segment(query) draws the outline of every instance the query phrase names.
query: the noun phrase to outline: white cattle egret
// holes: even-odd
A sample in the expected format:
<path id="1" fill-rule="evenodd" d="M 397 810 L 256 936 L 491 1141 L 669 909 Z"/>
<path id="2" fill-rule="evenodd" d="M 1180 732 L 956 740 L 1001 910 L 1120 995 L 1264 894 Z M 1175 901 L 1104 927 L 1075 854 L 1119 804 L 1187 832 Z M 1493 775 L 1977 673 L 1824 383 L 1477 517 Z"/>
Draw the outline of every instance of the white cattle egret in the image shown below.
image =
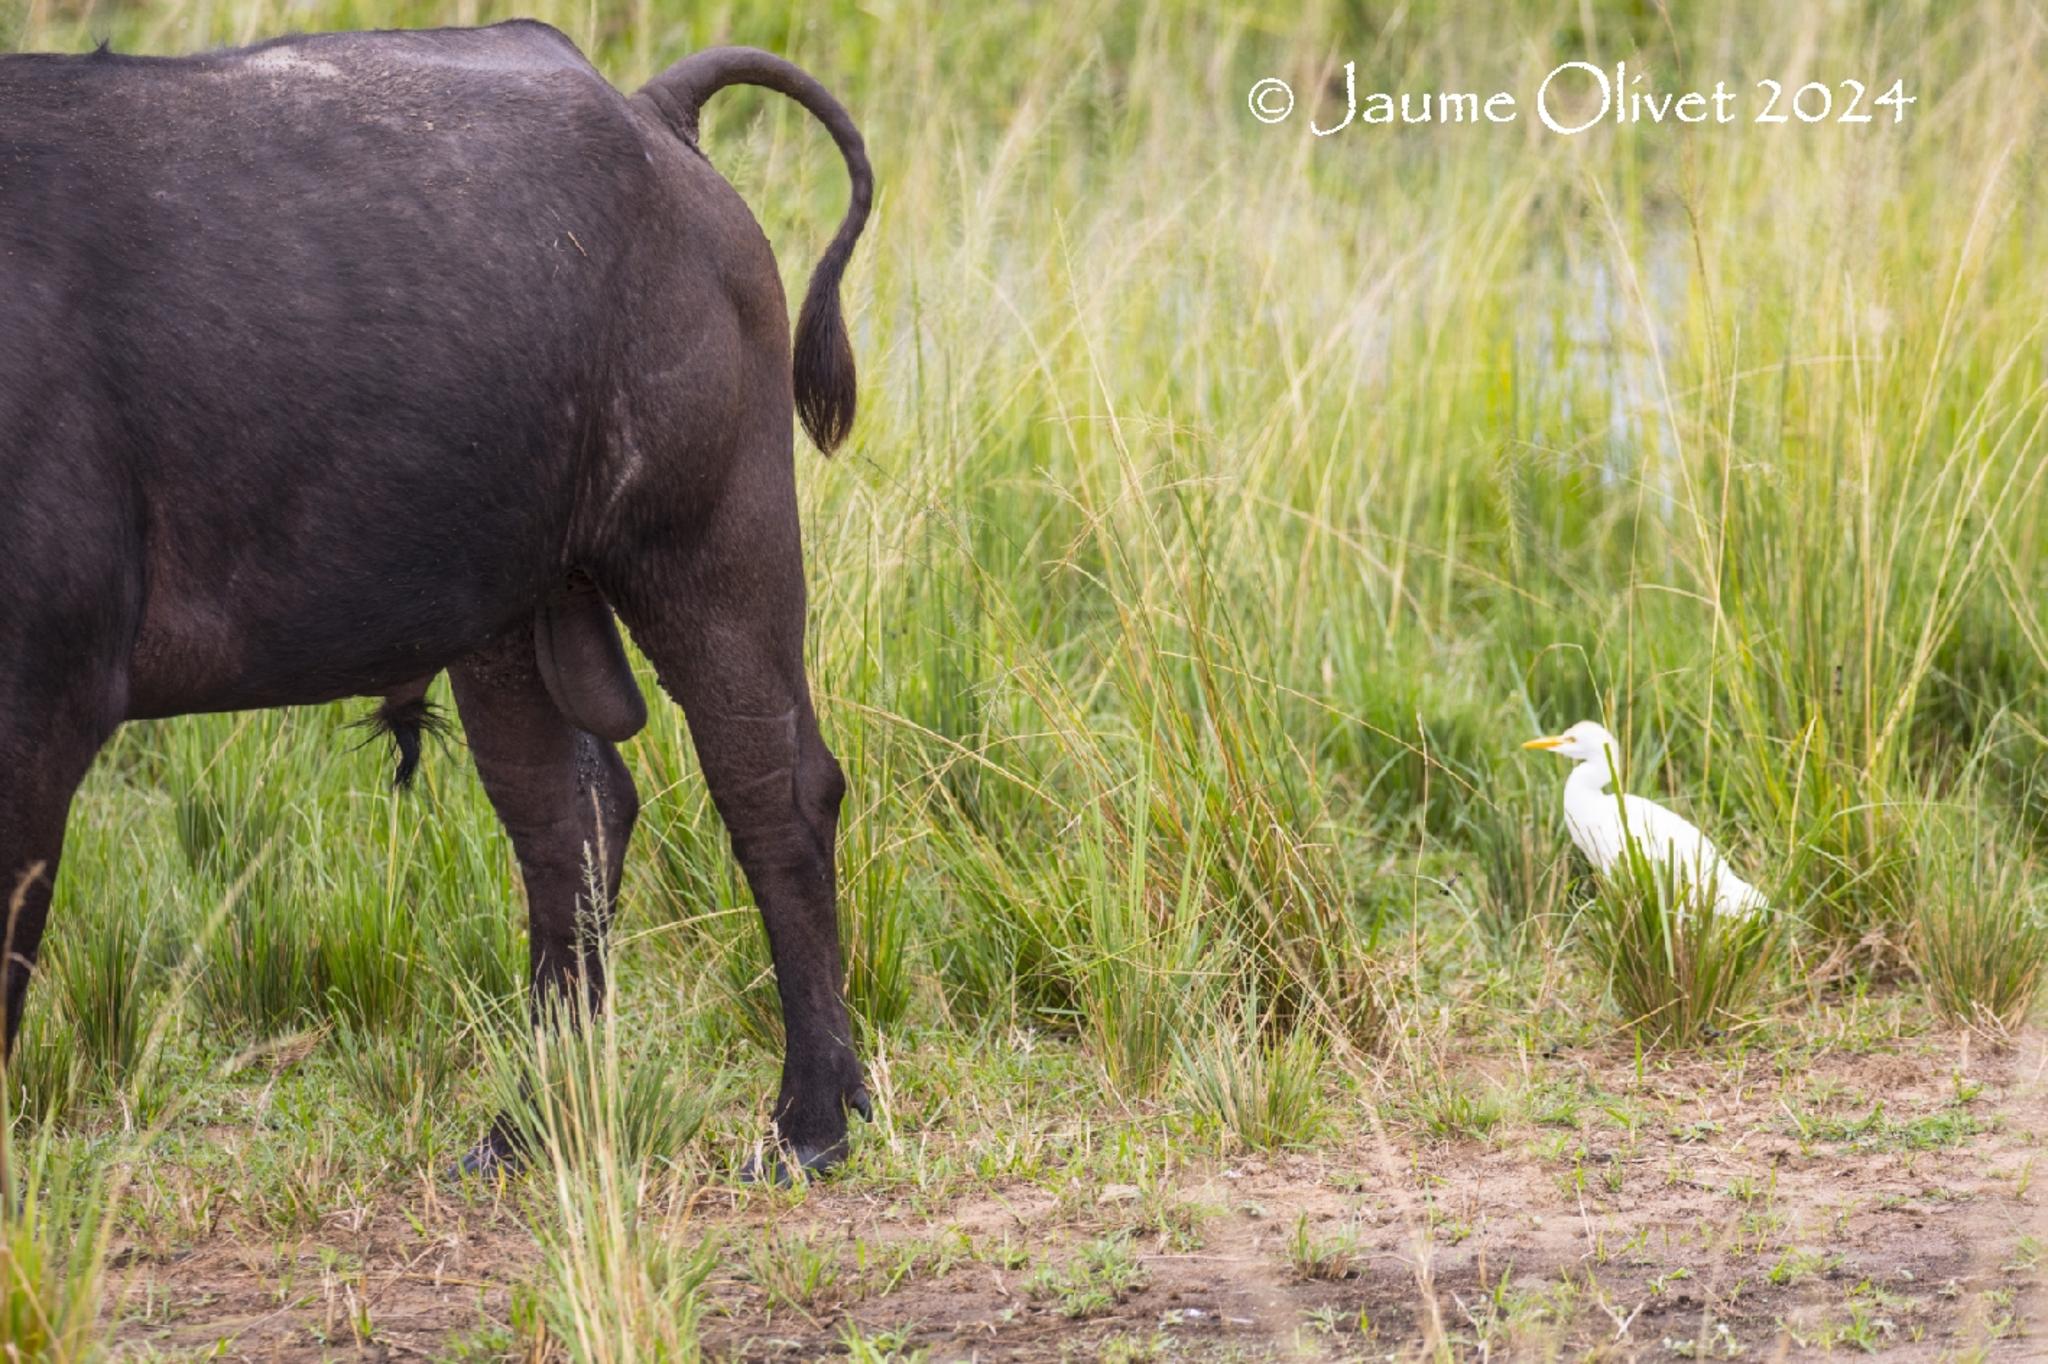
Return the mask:
<path id="1" fill-rule="evenodd" d="M 1565 784 L 1564 807 L 1569 836 L 1603 876 L 1622 856 L 1626 841 L 1632 841 L 1654 867 L 1670 866 L 1688 885 L 1712 888 L 1716 913 L 1744 919 L 1769 907 L 1758 889 L 1741 878 L 1704 834 L 1683 817 L 1639 796 L 1606 792 L 1615 777 L 1613 762 L 1617 742 L 1601 724 L 1582 720 L 1559 735 L 1531 740 L 1522 747 L 1550 751 L 1577 763 Z"/>

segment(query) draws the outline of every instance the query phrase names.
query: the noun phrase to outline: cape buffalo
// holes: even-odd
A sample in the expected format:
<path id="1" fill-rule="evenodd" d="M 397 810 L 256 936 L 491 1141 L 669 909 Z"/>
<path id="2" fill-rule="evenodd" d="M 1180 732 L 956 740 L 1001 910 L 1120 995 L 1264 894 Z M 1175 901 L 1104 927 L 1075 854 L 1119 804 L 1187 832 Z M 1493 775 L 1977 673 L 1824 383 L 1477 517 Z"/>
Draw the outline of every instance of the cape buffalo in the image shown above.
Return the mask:
<path id="1" fill-rule="evenodd" d="M 45 919 L 71 797 L 96 752 L 122 720 L 378 696 L 408 772 L 416 761 L 427 681 L 446 668 L 475 765 L 516 850 L 530 906 L 531 1002 L 603 1000 L 602 928 L 581 895 L 589 847 L 616 891 L 638 797 L 616 749 L 647 717 L 612 617 L 623 620 L 686 715 L 707 783 L 765 920 L 786 1023 L 786 1058 L 773 1120 L 788 1156 L 814 1170 L 842 1158 L 849 1110 L 868 1109 L 842 997 L 833 851 L 844 776 L 820 735 L 801 658 L 805 608 L 793 457 L 794 416 L 827 453 L 845 437 L 856 407 L 853 360 L 838 302 L 839 281 L 869 212 L 873 182 L 860 135 L 840 103 L 794 64 L 751 48 L 703 50 L 623 96 L 555 29 L 522 21 L 482 29 L 306 35 L 184 58 L 41 54 L 0 57 L 0 904 L 9 902 L 4 1035 L 12 1046 Z M 758 223 L 696 146 L 700 107 L 734 83 L 761 85 L 797 101 L 831 132 L 851 177 L 851 206 L 811 278 L 792 341 L 776 261 Z M 513 1155 L 502 1120 L 470 1155 L 472 1167 Z"/>

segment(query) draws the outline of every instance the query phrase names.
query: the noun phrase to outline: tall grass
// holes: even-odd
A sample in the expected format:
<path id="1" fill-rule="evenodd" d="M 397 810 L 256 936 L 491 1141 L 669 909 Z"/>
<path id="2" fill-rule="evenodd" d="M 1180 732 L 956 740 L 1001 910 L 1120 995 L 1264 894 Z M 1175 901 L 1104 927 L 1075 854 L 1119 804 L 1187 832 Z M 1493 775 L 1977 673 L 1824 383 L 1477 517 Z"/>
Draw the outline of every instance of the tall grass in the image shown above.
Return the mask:
<path id="1" fill-rule="evenodd" d="M 1556 780 L 1533 786 L 1525 774 L 1502 774 L 1495 798 L 1468 809 L 1461 830 L 1479 862 L 1475 920 L 1489 947 L 1508 958 L 1543 954 L 1562 938 L 1570 910 L 1569 893 L 1575 869 L 1569 843 L 1564 840 Z"/>
<path id="2" fill-rule="evenodd" d="M 101 1358 L 100 1321 L 114 1190 L 97 1172 L 83 1168 L 44 1134 L 23 1140 L 16 1134 L 6 1104 L 0 1103 L 0 1218 L 0 1354 L 20 1360 L 85 1361 Z"/>
<path id="3" fill-rule="evenodd" d="M 574 1028 L 546 1025 L 521 1033 L 487 1033 L 490 1091 L 511 1124 L 549 1195 L 534 1224 L 543 1255 L 537 1283 L 541 1319 L 559 1347 L 580 1364 L 661 1364 L 698 1358 L 699 1289 L 713 1266 L 716 1247 L 683 1234 L 690 1208 L 676 1168 L 717 1094 L 717 1077 L 692 1076 L 693 1091 L 678 1091 L 676 1069 L 662 1052 L 631 1054 L 622 1043 L 619 1014 L 580 1011 Z"/>
<path id="4" fill-rule="evenodd" d="M 2044 640 L 2030 610 L 2043 574 L 2041 219 L 2008 129 L 2042 112 L 2033 27 L 1998 3 L 1873 17 L 1741 6 L 1648 25 L 1605 12 L 1599 45 L 1657 72 L 1764 71 L 1793 50 L 1817 71 L 1899 69 L 1920 92 L 1907 124 L 1681 134 L 1626 124 L 1576 139 L 1441 127 L 1320 140 L 1244 116 L 1241 90 L 1255 71 L 1313 84 L 1319 61 L 1370 36 L 1344 7 L 1312 5 L 1284 29 L 1159 0 L 1147 5 L 875 18 L 847 3 L 788 17 L 540 7 L 628 85 L 684 48 L 723 38 L 767 43 L 819 68 L 870 129 L 886 195 L 850 286 L 866 412 L 846 461 L 804 467 L 818 692 L 858 784 L 849 822 L 847 962 L 857 1014 L 886 1031 L 913 1017 L 1023 1017 L 1088 1036 L 1119 1080 L 1158 1073 L 1161 1050 L 1140 1035 L 1215 961 L 1277 1011 L 1372 1034 L 1370 963 L 1383 924 L 1435 895 L 1408 849 L 1476 867 L 1495 939 L 1556 893 L 1534 809 L 1500 774 L 1499 755 L 1529 724 L 1621 715 L 1652 757 L 1637 784 L 1793 870 L 1787 907 L 1852 970 L 1894 959 L 1912 921 L 1911 809 L 1976 766 L 1997 765 L 2008 800 L 1990 818 L 2039 824 Z M 125 762 L 177 792 L 175 830 L 195 878 L 249 877 L 249 894 L 220 944 L 208 1006 L 224 1027 L 278 1030 L 311 1013 L 397 1023 L 435 979 L 458 872 L 517 902 L 466 773 L 439 776 L 416 821 L 364 800 L 383 758 L 269 718 L 185 722 L 128 745 Z M 633 891 L 685 949 L 714 951 L 746 1032 L 773 1046 L 777 1024 L 762 950 L 677 723 L 662 717 L 631 759 L 671 804 L 650 816 Z M 716 106 L 706 145 L 754 205 L 797 282 L 844 193 L 831 147 L 783 101 L 733 94 Z M 1374 40 L 1388 77 L 1520 90 L 1583 42 L 1531 5 L 1484 24 L 1456 9 Z M 32 9 L 26 40 L 71 47 L 96 23 L 124 46 L 175 48 L 330 22 L 421 22 L 455 13 L 429 4 Z M 462 859 L 421 861 L 451 819 Z"/>
<path id="5" fill-rule="evenodd" d="M 1198 1109 L 1218 1121 L 1230 1144 L 1253 1150 L 1273 1150 L 1306 1144 L 1321 1133 L 1325 1109 L 1321 1083 L 1328 1049 L 1311 1028 L 1301 1028 L 1278 1038 L 1262 1037 L 1260 1029 L 1241 1022 L 1222 1026 L 1205 1037 L 1175 1042 L 1183 1080 Z"/>
<path id="6" fill-rule="evenodd" d="M 21 1033 L 14 1055 L 0 1060 L 0 1355 L 13 1359 L 85 1364 L 105 1357 L 104 1310 L 112 1244 L 128 1175 L 123 1163 L 137 1149 L 134 1140 L 83 1146 L 65 1139 L 59 1127 L 98 1064 L 100 1079 L 117 1059 L 129 1086 L 122 1105 L 131 1112 L 142 1105 L 161 1027 L 137 1040 L 124 1022 L 110 1022 L 100 1001 L 88 997 L 91 1020 L 78 1031 L 46 1021 Z M 9 923 L 14 922 L 25 897 L 25 883 L 12 889 L 3 907 Z M 118 1044 L 119 1055 L 93 1049 L 99 1047 Z"/>
<path id="7" fill-rule="evenodd" d="M 1932 1002 L 1947 1019 L 2003 1041 L 2028 1020 L 2038 1000 L 2048 966 L 2048 900 L 2035 868 L 2012 848 L 1983 836 L 1972 820 L 1954 821 L 1923 833 L 1915 845 L 1916 863 L 1921 869 L 1908 955 Z"/>

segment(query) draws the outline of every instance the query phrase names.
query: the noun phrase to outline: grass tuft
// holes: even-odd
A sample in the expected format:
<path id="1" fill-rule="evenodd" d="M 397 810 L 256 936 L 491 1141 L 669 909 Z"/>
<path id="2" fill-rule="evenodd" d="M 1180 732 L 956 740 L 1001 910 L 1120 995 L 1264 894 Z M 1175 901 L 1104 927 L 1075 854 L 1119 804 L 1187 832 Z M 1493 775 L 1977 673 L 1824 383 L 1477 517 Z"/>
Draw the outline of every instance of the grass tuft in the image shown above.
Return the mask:
<path id="1" fill-rule="evenodd" d="M 2027 863 L 1996 843 L 1936 836 L 1921 841 L 1917 850 L 1923 872 L 1908 951 L 1911 964 L 1932 1002 L 1945 1018 L 2002 1041 L 2027 1022 L 2038 1000 L 2048 958 L 2048 892 L 2031 880 Z"/>
<path id="2" fill-rule="evenodd" d="M 1218 1121 L 1233 1144 L 1252 1150 L 1271 1151 L 1308 1143 L 1322 1131 L 1324 1116 L 1322 1084 L 1327 1048 L 1320 1038 L 1305 1026 L 1273 1039 L 1240 1026 L 1219 1029 L 1196 1043 L 1178 1048 L 1181 1076 L 1197 1109 Z"/>
<path id="3" fill-rule="evenodd" d="M 99 1359 L 103 1352 L 98 1330 L 110 1223 L 108 1212 L 111 1190 L 96 1173 L 76 1168 L 44 1134 L 18 1141 L 9 1124 L 0 1123 L 0 1262 L 0 1355 L 10 1360 L 54 1361 L 58 1364 Z"/>
<path id="4" fill-rule="evenodd" d="M 1739 1028 L 1748 1020 L 1745 1011 L 1770 977 L 1781 935 L 1775 910 L 1747 916 L 1719 914 L 1710 887 L 1703 887 L 1677 862 L 1655 863 L 1632 842 L 1620 862 L 1597 878 L 1593 897 L 1582 907 L 1576 924 L 1585 955 L 1604 978 L 1621 1023 L 1646 1044 L 1670 1048 L 1691 1045 L 1713 1033 Z"/>

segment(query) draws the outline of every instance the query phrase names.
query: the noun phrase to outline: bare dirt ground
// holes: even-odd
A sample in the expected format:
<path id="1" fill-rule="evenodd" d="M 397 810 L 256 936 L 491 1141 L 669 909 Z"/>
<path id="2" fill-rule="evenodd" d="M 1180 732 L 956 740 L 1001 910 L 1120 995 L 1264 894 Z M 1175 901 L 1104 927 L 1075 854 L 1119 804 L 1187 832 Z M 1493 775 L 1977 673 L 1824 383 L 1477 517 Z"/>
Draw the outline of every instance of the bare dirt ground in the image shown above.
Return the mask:
<path id="1" fill-rule="evenodd" d="M 778 1360 L 925 1354 L 930 1360 L 1454 1358 L 1803 1358 L 1876 1352 L 1899 1360 L 2048 1358 L 2041 1265 L 2048 1226 L 2035 1176 L 2048 1121 L 2048 1049 L 2038 1032 L 1996 1054 L 1950 1036 L 1863 1055 L 1820 1053 L 1790 1073 L 1771 1061 L 1704 1061 L 1639 1072 L 1628 1056 L 1569 1053 L 1515 1064 L 1526 1078 L 1598 1097 L 1554 1114 L 1526 1105 L 1476 1139 L 1386 1132 L 1359 1107 L 1351 1137 L 1304 1154 L 1230 1160 L 1169 1154 L 1147 1187 L 1051 1177 L 929 1191 L 869 1178 L 826 1182 L 797 1197 L 714 1184 L 694 1198 L 690 1223 L 725 1247 L 706 1287 L 705 1345 L 713 1357 Z M 115 1274 L 124 1355 L 274 1360 L 532 1357 L 549 1353 L 528 1331 L 506 1331 L 535 1262 L 532 1234 L 506 1206 L 464 1205 L 427 1180 L 291 1238 L 225 1229 L 179 1250 L 130 1249 Z"/>

